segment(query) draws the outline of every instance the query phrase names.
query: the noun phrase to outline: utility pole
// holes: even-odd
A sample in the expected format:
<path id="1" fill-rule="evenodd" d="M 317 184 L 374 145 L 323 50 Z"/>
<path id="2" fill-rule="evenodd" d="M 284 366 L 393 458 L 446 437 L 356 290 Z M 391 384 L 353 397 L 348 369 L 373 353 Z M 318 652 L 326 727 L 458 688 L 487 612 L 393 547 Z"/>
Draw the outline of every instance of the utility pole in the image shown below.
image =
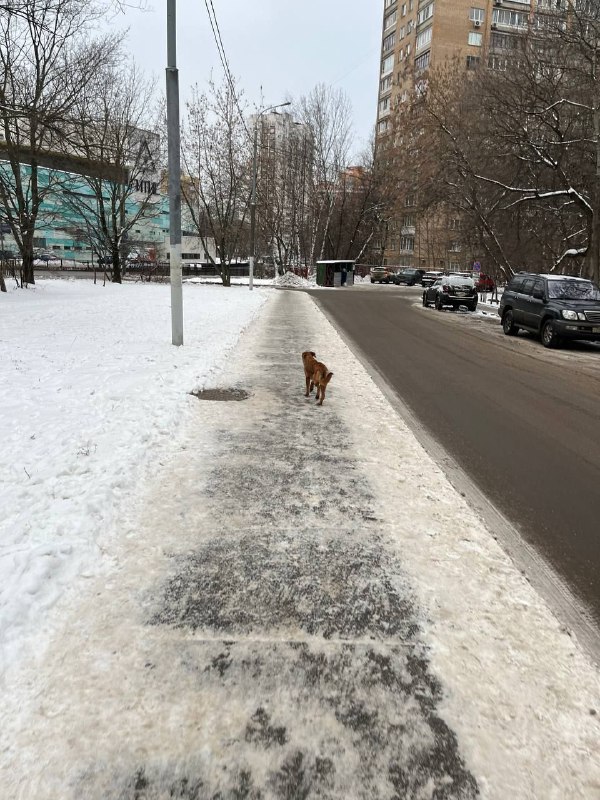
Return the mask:
<path id="1" fill-rule="evenodd" d="M 168 182 L 169 204 L 171 306 L 172 344 L 178 346 L 183 345 L 183 312 L 182 289 L 181 240 L 181 188 L 180 143 L 179 89 L 176 61 L 176 0 L 167 0 L 167 57 L 166 80 L 168 157 Z"/>
<path id="2" fill-rule="evenodd" d="M 267 112 L 275 110 L 279 108 L 291 105 L 290 101 L 284 103 L 262 109 L 255 115 L 253 145 L 253 160 L 252 183 L 250 206 L 250 237 L 251 241 L 250 246 L 249 271 L 249 290 L 253 291 L 254 264 L 255 262 L 256 240 L 255 232 L 256 202 L 257 164 L 258 136 L 258 124 L 262 115 Z"/>
<path id="3" fill-rule="evenodd" d="M 257 170 L 257 150 L 258 128 L 258 122 L 261 115 L 256 115 L 254 125 L 253 148 L 253 163 L 252 182 L 250 206 L 250 239 L 251 243 L 250 247 L 249 268 L 249 290 L 253 291 L 253 284 L 255 257 L 255 249 L 256 245 L 255 241 L 256 213 L 256 192 Z"/>

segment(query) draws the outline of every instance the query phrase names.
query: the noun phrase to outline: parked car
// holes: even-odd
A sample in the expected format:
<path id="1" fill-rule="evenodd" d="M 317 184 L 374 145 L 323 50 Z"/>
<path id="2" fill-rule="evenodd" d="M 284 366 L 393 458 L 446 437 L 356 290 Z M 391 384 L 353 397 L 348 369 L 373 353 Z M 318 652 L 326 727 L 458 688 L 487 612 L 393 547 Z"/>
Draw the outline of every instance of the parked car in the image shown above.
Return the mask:
<path id="1" fill-rule="evenodd" d="M 429 287 L 424 289 L 422 297 L 423 306 L 428 307 L 432 302 L 439 311 L 448 306 L 456 308 L 464 304 L 471 312 L 476 310 L 478 298 L 476 289 L 472 278 L 459 275 L 450 275 L 439 278 Z"/>
<path id="2" fill-rule="evenodd" d="M 371 283 L 379 282 L 380 283 L 385 283 L 389 284 L 392 279 L 392 274 L 388 267 L 382 266 L 377 266 L 375 267 L 371 267 L 370 272 L 370 279 Z"/>
<path id="3" fill-rule="evenodd" d="M 592 281 L 573 276 L 519 273 L 511 278 L 502 296 L 498 311 L 502 321 L 503 332 L 507 335 L 516 335 L 521 328 L 539 335 L 545 347 L 559 347 L 563 339 L 600 341 L 600 290 Z"/>
<path id="4" fill-rule="evenodd" d="M 437 280 L 443 276 L 443 271 L 425 271 L 422 276 L 421 281 L 421 285 L 425 287 L 430 286 Z"/>
<path id="5" fill-rule="evenodd" d="M 476 288 L 478 292 L 489 292 L 493 291 L 495 287 L 495 283 L 491 276 L 483 273 L 478 273 L 473 276 L 475 283 Z"/>
<path id="6" fill-rule="evenodd" d="M 394 282 L 397 286 L 403 284 L 409 286 L 420 284 L 425 271 L 420 269 L 412 268 L 405 268 L 394 274 Z"/>

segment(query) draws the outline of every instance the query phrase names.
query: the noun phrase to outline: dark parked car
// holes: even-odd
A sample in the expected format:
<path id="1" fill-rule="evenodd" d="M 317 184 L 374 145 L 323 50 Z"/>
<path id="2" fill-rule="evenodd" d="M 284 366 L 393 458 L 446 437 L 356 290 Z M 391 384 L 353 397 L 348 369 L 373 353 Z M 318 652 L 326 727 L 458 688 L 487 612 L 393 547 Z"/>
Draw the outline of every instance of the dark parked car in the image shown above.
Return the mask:
<path id="1" fill-rule="evenodd" d="M 430 286 L 437 280 L 443 276 L 443 271 L 425 271 L 422 276 L 421 285 L 425 287 Z"/>
<path id="2" fill-rule="evenodd" d="M 394 275 L 394 283 L 397 285 L 404 284 L 410 286 L 420 284 L 425 271 L 420 269 L 412 268 L 406 268 L 401 270 Z"/>
<path id="3" fill-rule="evenodd" d="M 600 341 L 600 289 L 589 280 L 571 276 L 519 273 L 511 278 L 502 296 L 498 310 L 505 335 L 516 335 L 521 328 L 539 335 L 544 347 L 558 347 L 563 339 L 575 339 Z"/>
<path id="4" fill-rule="evenodd" d="M 429 306 L 432 302 L 439 311 L 448 306 L 456 308 L 464 304 L 471 312 L 476 310 L 478 298 L 474 282 L 470 277 L 459 275 L 450 275 L 439 278 L 429 287 L 424 289 L 422 298 L 423 306 Z"/>

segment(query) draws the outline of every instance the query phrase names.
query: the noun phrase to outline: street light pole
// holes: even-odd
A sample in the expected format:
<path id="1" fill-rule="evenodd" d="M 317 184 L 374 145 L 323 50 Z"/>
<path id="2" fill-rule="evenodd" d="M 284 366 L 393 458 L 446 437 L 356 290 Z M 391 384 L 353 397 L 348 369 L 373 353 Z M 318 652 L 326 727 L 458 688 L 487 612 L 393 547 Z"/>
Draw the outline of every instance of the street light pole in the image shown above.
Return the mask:
<path id="1" fill-rule="evenodd" d="M 258 124 L 262 115 L 267 112 L 275 110 L 279 108 L 291 105 L 290 101 L 284 103 L 262 109 L 255 115 L 253 143 L 253 159 L 252 182 L 250 205 L 250 241 L 249 274 L 249 290 L 253 291 L 253 285 L 254 269 L 256 249 L 256 196 L 257 170 L 258 132 Z"/>
<path id="2" fill-rule="evenodd" d="M 176 0 L 168 0 L 167 9 L 167 57 L 166 80 L 168 157 L 168 174 L 170 249 L 171 318 L 172 328 L 172 344 L 178 346 L 183 345 L 183 313 L 182 290 L 181 245 L 181 185 L 179 95 L 178 72 L 176 64 Z"/>
<path id="3" fill-rule="evenodd" d="M 258 125 L 259 115 L 257 115 L 254 124 L 253 149 L 253 163 L 252 182 L 250 206 L 250 246 L 249 269 L 249 290 L 253 291 L 254 264 L 255 262 L 255 241 L 256 211 L 256 191 L 257 169 L 257 151 Z"/>

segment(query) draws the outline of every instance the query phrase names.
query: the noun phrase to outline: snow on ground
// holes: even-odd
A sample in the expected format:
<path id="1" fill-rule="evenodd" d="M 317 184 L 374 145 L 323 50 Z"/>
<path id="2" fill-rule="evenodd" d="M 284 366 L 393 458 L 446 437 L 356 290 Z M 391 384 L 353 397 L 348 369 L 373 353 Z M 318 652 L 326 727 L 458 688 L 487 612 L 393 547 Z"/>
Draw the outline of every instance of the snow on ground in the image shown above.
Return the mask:
<path id="1" fill-rule="evenodd" d="M 274 279 L 273 284 L 280 287 L 291 287 L 308 288 L 316 285 L 316 279 L 313 275 L 311 280 L 306 279 L 291 272 L 286 272 Z"/>
<path id="2" fill-rule="evenodd" d="M 213 286 L 184 286 L 184 347 L 171 346 L 170 285 L 154 284 L 95 285 L 89 280 L 72 280 L 42 280 L 27 290 L 13 289 L 0 297 L 0 416 L 2 431 L 0 458 L 0 632 L 5 660 L 17 658 L 19 647 L 30 634 L 39 648 L 45 610 L 67 592 L 75 576 L 93 576 L 101 564 L 96 540 L 112 526 L 144 474 L 157 468 L 156 460 L 167 447 L 186 412 L 196 401 L 187 394 L 205 386 L 264 302 L 268 293 Z"/>
<path id="3" fill-rule="evenodd" d="M 274 298 L 226 365 L 227 381 L 253 390 L 234 416 L 223 402 L 186 418 L 186 434 L 145 489 L 149 493 L 142 520 L 122 519 L 108 571 L 88 580 L 47 652 L 20 672 L 6 700 L 3 750 L 4 790 L 19 786 L 23 798 L 243 797 L 356 797 L 471 798 L 471 774 L 483 800 L 594 800 L 600 796 L 598 672 L 412 434 L 327 319 L 304 292 L 273 292 Z M 336 373 L 321 409 L 303 396 L 298 342 L 314 349 Z M 408 779 L 419 784 L 419 791 L 408 791 Z"/>

